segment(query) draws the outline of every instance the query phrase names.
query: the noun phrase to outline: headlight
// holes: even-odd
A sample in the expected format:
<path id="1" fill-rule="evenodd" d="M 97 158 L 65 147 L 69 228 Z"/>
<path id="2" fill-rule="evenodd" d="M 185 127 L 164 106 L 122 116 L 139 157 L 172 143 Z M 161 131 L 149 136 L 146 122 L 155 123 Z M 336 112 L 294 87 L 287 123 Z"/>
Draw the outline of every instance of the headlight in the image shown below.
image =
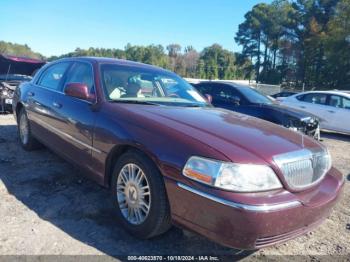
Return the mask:
<path id="1" fill-rule="evenodd" d="M 9 93 L 5 90 L 4 90 L 1 92 L 3 96 L 7 96 L 8 94 Z"/>
<path id="2" fill-rule="evenodd" d="M 269 167 L 264 165 L 244 164 L 238 164 L 230 162 L 223 162 L 194 156 L 188 160 L 183 170 L 183 175 L 189 178 L 208 185 L 215 187 L 232 191 L 245 192 L 251 192 L 264 191 L 281 188 L 282 186 L 274 171 Z"/>

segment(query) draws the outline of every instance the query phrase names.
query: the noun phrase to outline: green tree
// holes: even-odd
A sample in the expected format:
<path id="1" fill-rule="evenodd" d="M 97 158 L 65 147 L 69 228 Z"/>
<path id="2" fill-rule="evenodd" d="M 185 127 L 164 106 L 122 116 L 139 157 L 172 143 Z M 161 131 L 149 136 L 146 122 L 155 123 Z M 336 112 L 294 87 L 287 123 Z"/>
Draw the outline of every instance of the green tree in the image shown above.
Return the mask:
<path id="1" fill-rule="evenodd" d="M 204 48 L 204 49 L 201 53 L 200 58 L 204 63 L 205 73 L 207 78 L 212 79 L 234 79 L 236 76 L 236 70 L 237 70 L 235 62 L 236 62 L 236 58 L 234 53 L 223 48 L 218 44 L 213 44 L 212 46 Z"/>
<path id="2" fill-rule="evenodd" d="M 0 41 L 0 54 L 11 55 L 25 57 L 37 59 L 44 59 L 44 57 L 42 54 L 32 51 L 30 47 L 27 45 L 22 45 L 8 42 L 2 41 Z"/>
<path id="3" fill-rule="evenodd" d="M 223 79 L 233 79 L 239 77 L 245 78 L 247 74 L 246 69 L 240 68 L 240 64 L 236 63 L 236 54 L 222 48 L 220 45 L 216 44 L 206 48 L 200 54 L 191 46 L 186 46 L 184 49 L 184 53 L 181 52 L 181 46 L 177 44 L 168 45 L 166 49 L 160 45 L 151 45 L 145 46 L 129 44 L 125 46 L 124 50 L 118 49 L 94 48 L 83 49 L 77 48 L 72 52 L 58 56 L 49 57 L 50 61 L 64 57 L 83 56 L 88 56 L 107 57 L 123 59 L 145 63 L 154 65 L 169 69 L 184 77 L 198 78 Z M 248 59 L 243 63 L 246 68 Z"/>
<path id="4" fill-rule="evenodd" d="M 309 88 L 315 87 L 323 88 L 340 86 L 340 82 L 336 83 L 330 75 L 332 68 L 339 68 L 334 59 L 341 53 L 347 54 L 346 29 L 341 37 L 337 28 L 345 29 L 344 22 L 349 14 L 346 14 L 347 0 L 276 0 L 269 4 L 259 4 L 255 6 L 245 15 L 245 19 L 239 26 L 235 39 L 237 43 L 243 47 L 242 56 L 246 59 L 250 59 L 254 65 L 257 81 L 268 83 L 278 83 L 285 82 L 300 86 L 305 84 Z M 347 68 L 344 61 L 344 75 Z"/>
<path id="5" fill-rule="evenodd" d="M 341 0 L 337 5 L 335 10 L 335 14 L 332 18 L 327 25 L 326 35 L 325 40 L 325 57 L 327 61 L 325 69 L 329 78 L 328 77 L 327 85 L 331 87 L 343 89 L 349 89 L 350 77 L 350 0 Z"/>
<path id="6" fill-rule="evenodd" d="M 199 59 L 198 61 L 197 70 L 196 69 L 197 73 L 196 76 L 201 79 L 206 79 L 207 77 L 205 67 L 205 63 L 203 59 Z"/>

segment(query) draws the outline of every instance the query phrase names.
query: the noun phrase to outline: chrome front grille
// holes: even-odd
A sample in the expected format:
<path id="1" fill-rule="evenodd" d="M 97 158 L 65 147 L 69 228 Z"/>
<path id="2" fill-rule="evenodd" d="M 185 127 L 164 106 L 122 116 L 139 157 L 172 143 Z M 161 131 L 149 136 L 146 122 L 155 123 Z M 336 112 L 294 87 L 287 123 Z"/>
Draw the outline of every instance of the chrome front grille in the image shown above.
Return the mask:
<path id="1" fill-rule="evenodd" d="M 318 151 L 314 151 L 306 149 L 296 151 L 275 156 L 274 159 L 275 162 L 278 166 L 283 174 L 286 181 L 289 187 L 295 190 L 300 190 L 311 186 L 319 182 L 326 174 L 329 170 L 331 166 L 331 159 L 329 154 L 327 150 L 321 149 Z"/>

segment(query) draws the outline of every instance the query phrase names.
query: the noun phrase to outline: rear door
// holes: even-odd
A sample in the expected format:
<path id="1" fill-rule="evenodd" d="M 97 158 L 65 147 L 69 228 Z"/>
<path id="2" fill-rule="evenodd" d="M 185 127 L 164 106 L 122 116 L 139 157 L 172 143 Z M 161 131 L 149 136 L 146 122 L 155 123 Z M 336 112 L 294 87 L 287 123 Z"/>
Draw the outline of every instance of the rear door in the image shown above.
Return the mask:
<path id="1" fill-rule="evenodd" d="M 329 99 L 327 103 L 329 107 L 328 112 L 329 110 L 333 116 L 330 121 L 333 128 L 331 129 L 336 131 L 350 133 L 350 99 L 346 97 L 339 95 L 329 95 Z"/>
<path id="2" fill-rule="evenodd" d="M 54 121 L 53 105 L 53 99 L 55 94 L 59 91 L 59 87 L 65 73 L 71 64 L 68 62 L 59 62 L 61 63 L 56 63 L 50 66 L 41 74 L 36 82 L 32 84 L 30 89 L 27 94 L 27 108 L 26 108 L 32 131 L 35 136 L 44 143 L 53 147 L 57 145 L 59 139 L 50 127 L 52 126 Z"/>
<path id="3" fill-rule="evenodd" d="M 61 92 L 56 93 L 53 98 L 54 110 L 54 122 L 53 126 L 60 135 L 62 139 L 62 153 L 74 162 L 79 165 L 90 168 L 92 167 L 91 159 L 92 157 L 92 150 L 98 150 L 93 148 L 93 137 L 94 125 L 97 113 L 93 108 L 93 102 L 83 100 L 73 97 L 65 95 L 64 90 L 64 86 L 69 83 L 82 83 L 87 85 L 91 93 L 95 94 L 95 89 L 92 65 L 88 62 L 75 62 L 72 66 L 65 77 L 64 82 L 61 88 Z"/>
<path id="4" fill-rule="evenodd" d="M 316 93 L 309 93 L 302 95 L 296 97 L 299 101 L 296 108 L 297 108 L 310 113 L 316 116 L 320 119 L 320 125 L 321 129 L 332 129 L 332 119 L 334 116 L 332 111 L 327 104 L 328 94 L 326 93 L 318 93 L 314 92 Z"/>

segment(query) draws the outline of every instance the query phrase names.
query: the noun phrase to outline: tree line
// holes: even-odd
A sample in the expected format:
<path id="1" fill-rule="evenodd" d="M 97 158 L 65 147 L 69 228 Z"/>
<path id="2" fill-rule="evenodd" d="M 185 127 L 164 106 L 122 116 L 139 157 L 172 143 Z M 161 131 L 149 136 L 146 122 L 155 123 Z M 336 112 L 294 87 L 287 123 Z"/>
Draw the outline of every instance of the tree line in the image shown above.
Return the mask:
<path id="1" fill-rule="evenodd" d="M 28 45 L 24 45 L 16 44 L 0 41 L 0 53 L 35 58 L 50 61 L 65 57 L 86 56 L 106 57 L 130 60 L 159 66 L 175 72 L 184 77 L 208 79 L 247 79 L 251 77 L 251 72 L 245 68 L 251 64 L 249 60 L 240 61 L 241 56 L 223 48 L 218 43 L 205 48 L 200 53 L 191 46 L 187 46 L 183 48 L 178 44 L 171 44 L 165 47 L 161 45 L 152 45 L 144 46 L 127 44 L 124 49 L 108 48 L 95 48 L 91 47 L 87 49 L 76 48 L 74 51 L 58 56 L 45 57 L 38 53 L 33 52 Z"/>
<path id="2" fill-rule="evenodd" d="M 234 41 L 243 47 L 241 55 L 252 62 L 251 68 L 245 68 L 255 74 L 256 80 L 263 83 L 278 84 L 282 83 L 293 86 L 304 86 L 308 88 L 349 88 L 350 82 L 350 0 L 276 0 L 269 4 L 258 4 L 245 14 L 245 19 L 240 25 Z"/>
<path id="3" fill-rule="evenodd" d="M 44 56 L 31 50 L 31 48 L 27 45 L 26 44 L 24 45 L 13 43 L 2 41 L 0 41 L 0 54 L 10 55 L 26 57 L 38 59 L 44 59 Z"/>
<path id="4" fill-rule="evenodd" d="M 58 56 L 49 57 L 49 60 L 54 60 L 65 57 L 84 56 L 109 57 L 113 58 L 124 59 L 155 65 L 175 72 L 183 77 L 209 79 L 247 79 L 251 77 L 251 71 L 247 69 L 251 62 L 247 59 L 238 63 L 240 56 L 224 48 L 217 43 L 205 48 L 200 53 L 191 46 L 187 46 L 183 48 L 178 44 L 171 44 L 165 47 L 161 45 L 152 45 L 144 46 L 127 44 L 124 49 L 96 48 L 83 49 L 79 48 L 72 52 Z"/>

